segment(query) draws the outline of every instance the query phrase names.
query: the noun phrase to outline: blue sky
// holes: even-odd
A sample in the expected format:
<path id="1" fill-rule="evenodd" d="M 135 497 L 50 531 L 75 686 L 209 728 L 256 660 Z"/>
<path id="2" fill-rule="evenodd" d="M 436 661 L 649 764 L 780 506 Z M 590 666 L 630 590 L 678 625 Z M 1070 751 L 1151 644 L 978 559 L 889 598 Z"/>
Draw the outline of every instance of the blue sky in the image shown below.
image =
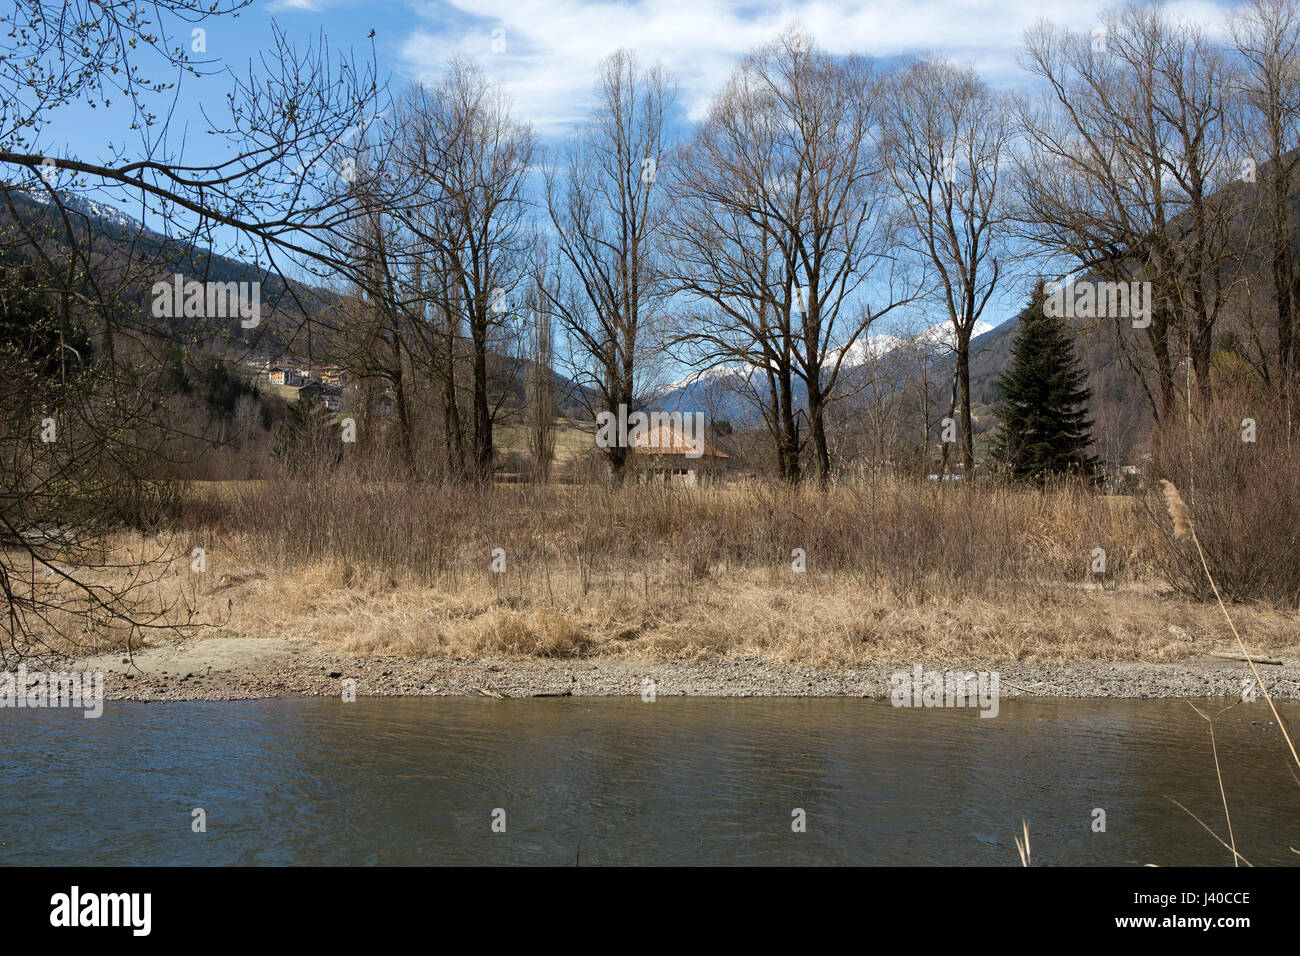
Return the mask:
<path id="1" fill-rule="evenodd" d="M 883 59 L 928 50 L 973 63 L 992 84 L 1009 87 L 1024 81 L 1015 56 L 1025 29 L 1040 17 L 1087 31 L 1097 24 L 1097 13 L 1114 4 L 1089 0 L 797 0 L 743 3 L 718 0 L 271 0 L 258 0 L 238 16 L 206 20 L 207 57 L 240 73 L 270 43 L 272 19 L 293 39 L 305 43 L 323 33 L 333 47 L 368 52 L 370 30 L 381 74 L 391 78 L 396 89 L 412 81 L 435 78 L 453 54 L 471 54 L 511 95 L 518 111 L 547 140 L 563 136 L 588 109 L 596 63 L 619 47 L 634 48 L 645 62 L 660 62 L 678 79 L 683 118 L 698 118 L 741 56 L 776 36 L 783 26 L 797 20 L 822 48 L 834 54 L 856 52 Z M 113 115 L 76 107 L 59 116 L 46 145 L 68 145 L 76 155 L 95 155 L 122 128 Z M 228 81 L 220 76 L 199 80 L 188 76 L 182 88 L 178 116 L 190 123 L 191 135 L 201 129 L 200 106 L 219 107 Z M 1227 3 L 1190 0 L 1168 4 L 1169 8 L 1217 28 Z"/>
<path id="2" fill-rule="evenodd" d="M 395 92 L 414 80 L 433 80 L 455 53 L 472 55 L 510 93 L 519 116 L 533 124 L 546 146 L 560 142 L 587 113 L 597 62 L 620 47 L 633 48 L 645 63 L 661 62 L 679 82 L 679 118 L 684 128 L 705 109 L 739 59 L 796 20 L 820 47 L 833 54 L 856 52 L 883 60 L 928 50 L 973 63 L 994 86 L 1011 87 L 1026 81 L 1015 60 L 1025 29 L 1040 18 L 1086 31 L 1096 26 L 1098 13 L 1114 4 L 1084 0 L 802 0 L 740 3 L 721 0 L 326 0 L 258 0 L 238 16 L 205 21 L 207 58 L 240 74 L 270 45 L 273 19 L 293 41 L 304 44 L 324 35 L 331 46 L 367 56 L 373 43 L 381 77 L 388 77 Z M 76 106 L 61 111 L 44 133 L 41 144 L 51 153 L 94 160 L 106 157 L 105 143 L 128 142 L 122 112 Z M 204 148 L 204 106 L 219 120 L 229 77 L 218 75 L 183 79 L 170 131 L 173 145 L 184 135 L 187 154 Z M 1219 31 L 1227 5 L 1201 0 L 1167 3 L 1169 9 Z M 992 305 L 986 319 L 997 324 L 1016 310 L 1020 290 Z"/>
<path id="3" fill-rule="evenodd" d="M 822 48 L 834 54 L 855 52 L 881 58 L 934 50 L 973 63 L 990 82 L 1006 86 L 1023 80 L 1014 60 L 1025 28 L 1041 17 L 1082 29 L 1091 29 L 1108 3 L 1074 0 L 830 0 L 739 3 L 722 0 L 449 0 L 356 3 L 351 0 L 276 0 L 258 13 L 276 16 L 283 25 L 307 30 L 320 23 L 334 42 L 363 37 L 375 28 L 378 55 L 398 79 L 431 78 L 454 52 L 473 54 L 510 92 L 522 114 L 546 136 L 560 131 L 584 115 L 597 62 L 620 46 L 634 48 L 645 62 L 659 61 L 678 78 L 687 117 L 698 117 L 741 55 L 770 40 L 789 22 L 798 20 Z M 1200 1 L 1169 4 L 1172 10 L 1217 25 L 1222 6 Z M 504 40 L 504 51 L 494 52 L 493 39 Z"/>

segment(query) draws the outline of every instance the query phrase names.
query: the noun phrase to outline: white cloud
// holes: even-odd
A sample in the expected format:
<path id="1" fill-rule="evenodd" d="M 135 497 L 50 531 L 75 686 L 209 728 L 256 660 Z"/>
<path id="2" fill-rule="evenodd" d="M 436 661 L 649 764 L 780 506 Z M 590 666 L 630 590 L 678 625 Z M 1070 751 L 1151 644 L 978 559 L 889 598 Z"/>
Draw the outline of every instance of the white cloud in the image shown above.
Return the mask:
<path id="1" fill-rule="evenodd" d="M 510 92 L 522 117 L 531 120 L 543 134 L 554 134 L 584 116 L 589 107 L 595 69 L 600 60 L 621 46 L 635 49 L 645 63 L 659 61 L 674 74 L 681 86 L 680 102 L 691 119 L 702 117 L 709 101 L 744 54 L 774 38 L 784 26 L 797 19 L 821 47 L 835 54 L 856 52 L 879 58 L 931 50 L 974 63 L 992 83 L 1010 83 L 1022 78 L 1015 57 L 1025 29 L 1041 18 L 1080 29 L 1092 29 L 1100 11 L 1114 6 L 1113 0 L 794 0 L 740 4 L 720 0 L 431 0 L 415 7 L 428 28 L 414 30 L 399 50 L 411 76 L 427 80 L 437 77 L 448 58 L 458 51 L 472 55 Z M 1171 10 L 1216 26 L 1223 10 L 1208 0 L 1188 0 L 1169 4 Z M 493 29 L 504 29 L 505 52 L 492 52 Z"/>

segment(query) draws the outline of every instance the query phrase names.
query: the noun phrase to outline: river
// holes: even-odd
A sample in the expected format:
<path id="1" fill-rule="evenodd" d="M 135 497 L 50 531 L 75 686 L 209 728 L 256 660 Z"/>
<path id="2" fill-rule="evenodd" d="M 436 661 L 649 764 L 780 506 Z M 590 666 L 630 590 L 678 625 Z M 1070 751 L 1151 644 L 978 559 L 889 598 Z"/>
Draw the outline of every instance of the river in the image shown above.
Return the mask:
<path id="1" fill-rule="evenodd" d="M 816 864 L 1019 865 L 1013 837 L 1027 820 L 1035 863 L 1051 865 L 1230 864 L 1229 853 L 1168 798 L 1180 801 L 1226 837 L 1207 724 L 1183 701 L 1004 699 L 996 719 L 980 718 L 975 710 L 895 709 L 885 702 L 854 699 L 660 699 L 650 704 L 635 698 L 338 700 L 294 699 L 214 703 L 106 703 L 101 719 L 85 719 L 76 711 L 0 710 L 0 864 Z M 1219 719 L 1216 730 L 1237 847 L 1254 864 L 1298 862 L 1287 846 L 1300 846 L 1300 790 L 1288 772 L 1285 746 L 1263 702 L 1239 705 Z M 1288 704 L 1283 713 L 1300 728 L 1300 706 Z M 207 829 L 194 832 L 199 808 Z"/>

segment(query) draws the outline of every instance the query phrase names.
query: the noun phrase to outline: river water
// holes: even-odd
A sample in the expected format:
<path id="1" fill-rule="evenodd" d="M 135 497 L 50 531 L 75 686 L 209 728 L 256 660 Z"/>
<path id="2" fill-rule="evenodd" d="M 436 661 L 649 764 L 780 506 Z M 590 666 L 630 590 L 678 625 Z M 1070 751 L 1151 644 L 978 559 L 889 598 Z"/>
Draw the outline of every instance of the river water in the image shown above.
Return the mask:
<path id="1" fill-rule="evenodd" d="M 851 699 L 660 699 L 650 704 L 633 699 L 431 699 L 343 701 L 300 699 L 213 703 L 106 703 L 102 718 L 89 720 L 76 711 L 0 710 L 0 864 L 812 864 L 1019 865 L 1013 837 L 1027 820 L 1034 861 L 1050 865 L 1231 864 L 1229 853 L 1168 798 L 1179 801 L 1227 838 L 1207 724 L 1184 701 L 1006 700 L 993 720 L 963 709 L 894 709 L 886 702 Z M 1240 705 L 1218 719 L 1216 732 L 1237 849 L 1255 865 L 1300 862 L 1287 846 L 1300 847 L 1300 790 L 1288 770 L 1286 747 L 1263 702 Z M 1300 707 L 1291 703 L 1282 713 L 1300 728 Z M 195 832 L 196 809 L 202 809 L 207 831 Z"/>

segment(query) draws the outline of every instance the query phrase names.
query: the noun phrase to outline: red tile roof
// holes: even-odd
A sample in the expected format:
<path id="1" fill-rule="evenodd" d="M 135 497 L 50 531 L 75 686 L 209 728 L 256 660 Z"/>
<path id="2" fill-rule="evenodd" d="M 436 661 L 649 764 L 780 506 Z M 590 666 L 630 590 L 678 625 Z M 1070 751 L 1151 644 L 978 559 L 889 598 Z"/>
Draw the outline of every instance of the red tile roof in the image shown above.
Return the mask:
<path id="1" fill-rule="evenodd" d="M 670 426 L 660 426 L 636 435 L 633 448 L 637 455 L 686 455 L 697 450 L 703 453 L 696 457 L 710 457 L 720 459 L 729 459 L 729 455 L 710 446 L 700 438 L 688 443 L 686 437 Z"/>

